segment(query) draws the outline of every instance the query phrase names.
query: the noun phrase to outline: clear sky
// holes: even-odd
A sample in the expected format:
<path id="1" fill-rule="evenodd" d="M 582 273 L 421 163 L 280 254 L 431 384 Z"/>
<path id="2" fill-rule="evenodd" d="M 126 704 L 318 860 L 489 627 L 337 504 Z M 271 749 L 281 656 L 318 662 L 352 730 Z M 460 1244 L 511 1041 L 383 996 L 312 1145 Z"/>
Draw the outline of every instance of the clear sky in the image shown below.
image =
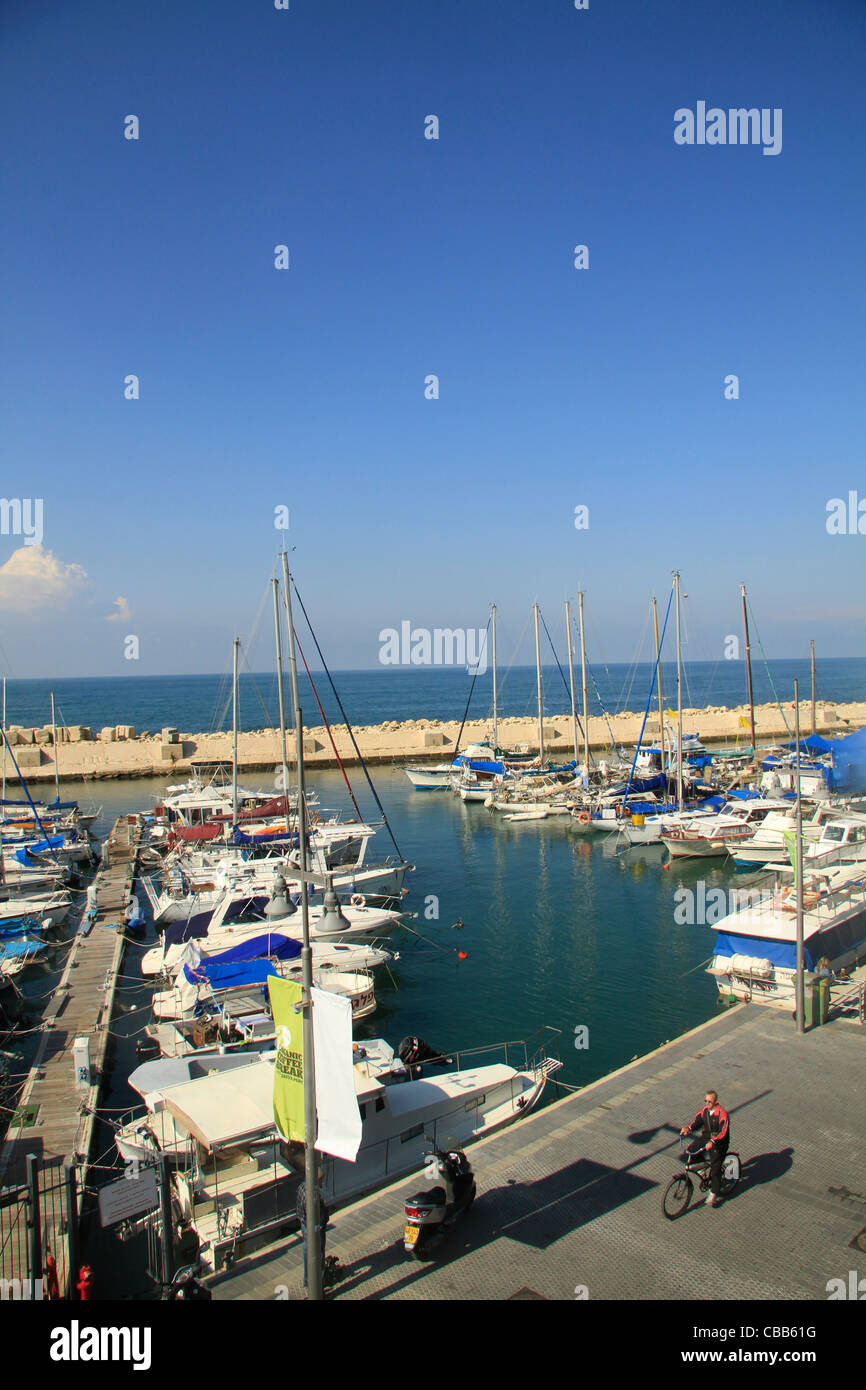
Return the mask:
<path id="1" fill-rule="evenodd" d="M 692 657 L 714 659 L 739 625 L 739 582 L 746 581 L 768 655 L 852 655 L 866 651 L 865 535 L 827 535 L 827 501 L 866 489 L 863 461 L 866 310 L 863 272 L 866 10 L 862 0 L 594 1 L 582 12 L 569 0 L 294 0 L 282 11 L 269 0 L 148 0 L 148 4 L 4 0 L 0 34 L 3 497 L 43 500 L 42 545 L 0 533 L 0 659 L 12 676 L 222 671 L 233 635 L 250 630 L 281 542 L 273 509 L 288 505 L 294 570 L 333 666 L 375 667 L 385 626 L 484 627 L 491 600 L 516 634 L 536 598 L 560 632 L 562 600 L 582 586 L 608 661 L 631 659 L 654 591 L 665 604 L 673 567 L 682 569 Z M 782 109 L 782 146 L 675 144 L 675 111 L 706 107 Z M 139 661 L 124 660 L 124 637 L 139 637 Z M 127 375 L 139 376 L 140 399 L 123 398 Z M 139 117 L 139 140 L 123 138 L 126 116 Z M 589 269 L 574 269 L 577 244 L 589 246 Z M 727 375 L 739 376 L 739 400 L 724 399 Z M 273 266 L 278 244 L 289 246 L 289 270 Z M 424 138 L 427 116 L 438 116 L 439 140 Z M 439 399 L 424 398 L 429 374 L 439 377 Z M 589 508 L 589 529 L 574 529 L 579 505 Z"/>

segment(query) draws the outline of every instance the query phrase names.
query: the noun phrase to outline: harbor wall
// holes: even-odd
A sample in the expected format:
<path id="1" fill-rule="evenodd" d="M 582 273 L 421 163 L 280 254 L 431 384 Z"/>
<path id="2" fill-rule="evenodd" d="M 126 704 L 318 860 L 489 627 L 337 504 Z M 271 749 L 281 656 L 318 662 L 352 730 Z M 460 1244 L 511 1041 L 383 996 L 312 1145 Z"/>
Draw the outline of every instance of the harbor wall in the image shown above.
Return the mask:
<path id="1" fill-rule="evenodd" d="M 166 728 L 158 733 L 139 733 L 133 725 L 119 725 L 97 731 L 77 725 L 58 730 L 57 773 L 61 781 L 187 775 L 191 762 L 232 761 L 232 733 L 192 733 Z M 355 728 L 356 741 L 365 760 L 373 764 L 438 761 L 452 756 L 461 723 L 419 719 Z M 710 707 L 683 711 L 684 733 L 697 734 L 709 745 L 749 747 L 748 707 Z M 8 731 L 9 747 L 29 785 L 51 783 L 55 777 L 55 754 L 51 728 L 27 729 L 12 726 Z M 643 713 L 626 711 L 610 718 L 589 718 L 589 744 L 597 755 L 610 746 L 612 734 L 618 746 L 633 747 L 640 736 Z M 262 729 L 238 735 L 238 763 L 242 771 L 274 771 L 280 762 L 278 729 Z M 824 735 L 845 734 L 866 724 L 866 702 L 841 704 L 817 703 L 816 730 Z M 755 707 L 756 732 L 759 744 L 788 740 L 794 726 L 793 703 Z M 515 751 L 538 751 L 538 730 L 536 718 L 511 717 L 499 721 L 500 744 Z M 573 753 L 573 733 L 570 713 L 545 717 L 545 751 L 563 761 Z M 304 756 L 311 767 L 337 767 L 337 759 L 326 728 L 310 726 L 304 730 Z M 350 766 L 358 761 L 345 725 L 331 728 L 339 759 Z M 461 746 L 485 738 L 492 731 L 489 718 L 465 723 Z M 805 700 L 800 707 L 801 735 L 811 731 L 811 703 Z M 658 713 L 647 720 L 643 741 L 659 740 Z M 6 766 L 7 785 L 18 786 L 11 755 Z M 288 763 L 293 765 L 295 740 L 291 731 L 287 738 Z"/>

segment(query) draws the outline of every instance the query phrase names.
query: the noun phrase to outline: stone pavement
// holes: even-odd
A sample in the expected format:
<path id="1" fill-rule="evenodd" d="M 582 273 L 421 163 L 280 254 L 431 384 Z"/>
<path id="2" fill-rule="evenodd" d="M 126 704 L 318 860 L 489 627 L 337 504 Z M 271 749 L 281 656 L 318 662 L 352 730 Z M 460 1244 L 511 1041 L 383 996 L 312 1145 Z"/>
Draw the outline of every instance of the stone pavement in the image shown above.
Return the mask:
<path id="1" fill-rule="evenodd" d="M 548 1299 L 827 1299 L 827 1280 L 866 1274 L 866 1231 L 866 1110 L 863 1080 L 866 1028 L 841 1020 L 798 1037 L 788 1014 L 743 1004 L 630 1065 L 468 1149 L 479 1187 L 476 1203 L 431 1264 L 412 1261 L 402 1250 L 402 1202 L 425 1181 L 406 1179 L 334 1213 L 326 1247 L 344 1265 L 345 1275 L 330 1297 L 349 1299 L 507 1300 L 518 1295 Z M 732 1149 L 740 1153 L 744 1176 L 736 1193 L 717 1209 L 695 1204 L 677 1221 L 666 1220 L 660 1207 L 664 1188 L 679 1163 L 678 1130 L 702 1107 L 705 1088 L 714 1087 L 731 1116 Z M 211 1283 L 214 1299 L 301 1298 L 301 1244 L 297 1238 L 251 1258 Z"/>

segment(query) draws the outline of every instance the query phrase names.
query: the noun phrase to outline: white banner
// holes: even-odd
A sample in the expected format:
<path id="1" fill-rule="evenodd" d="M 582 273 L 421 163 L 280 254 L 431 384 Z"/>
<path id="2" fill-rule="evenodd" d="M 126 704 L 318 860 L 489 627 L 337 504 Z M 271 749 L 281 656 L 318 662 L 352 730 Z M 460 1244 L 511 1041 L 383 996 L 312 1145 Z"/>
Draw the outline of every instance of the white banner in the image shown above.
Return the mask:
<path id="1" fill-rule="evenodd" d="M 356 1097 L 352 1056 L 352 1013 L 350 999 L 313 987 L 313 1022 L 318 1132 L 316 1149 L 354 1163 L 361 1142 L 362 1122 Z"/>

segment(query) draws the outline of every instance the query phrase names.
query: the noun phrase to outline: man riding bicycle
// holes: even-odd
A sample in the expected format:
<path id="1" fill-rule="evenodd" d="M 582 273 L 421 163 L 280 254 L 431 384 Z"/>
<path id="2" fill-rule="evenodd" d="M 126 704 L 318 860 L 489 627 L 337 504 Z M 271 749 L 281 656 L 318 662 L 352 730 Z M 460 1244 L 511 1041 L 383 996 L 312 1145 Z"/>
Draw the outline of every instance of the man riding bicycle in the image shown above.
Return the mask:
<path id="1" fill-rule="evenodd" d="M 707 1199 L 708 1205 L 715 1207 L 720 1204 L 722 1166 L 730 1143 L 730 1122 L 728 1114 L 720 1105 L 716 1091 L 708 1090 L 705 1094 L 705 1105 L 697 1114 L 691 1124 L 679 1131 L 682 1136 L 699 1133 L 700 1137 L 687 1148 L 687 1156 L 703 1155 L 709 1160 L 710 1174 L 710 1194 Z"/>

